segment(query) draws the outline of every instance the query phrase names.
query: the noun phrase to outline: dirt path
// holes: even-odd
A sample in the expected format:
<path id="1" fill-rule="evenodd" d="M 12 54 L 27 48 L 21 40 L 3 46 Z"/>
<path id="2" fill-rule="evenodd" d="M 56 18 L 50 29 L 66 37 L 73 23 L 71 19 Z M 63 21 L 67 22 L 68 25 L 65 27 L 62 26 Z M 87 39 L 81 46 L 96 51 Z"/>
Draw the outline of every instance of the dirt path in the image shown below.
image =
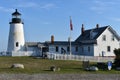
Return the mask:
<path id="1" fill-rule="evenodd" d="M 32 75 L 24 74 L 0 74 L 0 80 L 120 80 L 120 74 L 36 74 Z"/>

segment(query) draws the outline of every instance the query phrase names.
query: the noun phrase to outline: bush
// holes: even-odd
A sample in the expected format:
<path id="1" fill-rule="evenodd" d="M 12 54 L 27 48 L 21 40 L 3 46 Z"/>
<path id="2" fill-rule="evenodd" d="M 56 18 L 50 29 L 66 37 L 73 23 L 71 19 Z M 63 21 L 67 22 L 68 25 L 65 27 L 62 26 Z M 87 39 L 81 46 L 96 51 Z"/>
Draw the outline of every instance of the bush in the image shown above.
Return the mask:
<path id="1" fill-rule="evenodd" d="M 115 49 L 114 52 L 116 56 L 115 61 L 114 60 L 115 67 L 120 67 L 120 47 L 119 49 Z"/>
<path id="2" fill-rule="evenodd" d="M 107 68 L 107 64 L 104 62 L 98 62 L 97 65 L 98 68 L 104 70 L 108 69 Z"/>

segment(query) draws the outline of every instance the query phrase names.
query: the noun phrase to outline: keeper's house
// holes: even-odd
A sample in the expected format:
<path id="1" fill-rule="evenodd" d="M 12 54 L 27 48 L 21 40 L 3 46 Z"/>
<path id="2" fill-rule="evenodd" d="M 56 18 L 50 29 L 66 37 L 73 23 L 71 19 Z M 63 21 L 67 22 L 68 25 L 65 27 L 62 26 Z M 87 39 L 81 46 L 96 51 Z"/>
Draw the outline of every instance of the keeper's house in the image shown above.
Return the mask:
<path id="1" fill-rule="evenodd" d="M 114 49 L 116 49 L 120 48 L 120 38 L 118 34 L 112 29 L 113 28 L 109 26 L 99 27 L 98 23 L 96 26 L 96 28 L 87 30 L 85 30 L 83 24 L 81 30 L 81 34 L 76 40 L 71 43 L 72 46 L 71 49 L 72 54 L 76 55 L 91 56 L 115 56 L 114 53 Z M 66 41 L 67 42 L 63 41 L 53 41 L 55 42 L 51 41 L 53 42 L 46 42 L 46 43 L 48 47 L 48 52 L 52 53 L 63 54 L 69 54 L 70 52 L 69 45 L 70 43 Z"/>
<path id="2" fill-rule="evenodd" d="M 114 53 L 114 49 L 116 49 L 120 48 L 120 38 L 118 34 L 114 31 L 112 27 L 108 26 L 100 27 L 99 26 L 97 23 L 96 28 L 85 30 L 83 24 L 81 30 L 81 34 L 76 40 L 71 42 L 71 51 L 72 55 L 76 55 L 89 56 L 115 56 Z M 70 54 L 70 42 L 68 41 L 54 41 L 54 36 L 51 36 L 51 41 L 43 43 L 34 43 L 31 42 L 27 43 L 26 48 L 28 45 L 28 50 L 25 51 L 30 51 L 30 49 L 39 55 L 42 55 L 47 52 L 47 53 L 58 54 Z M 33 45 L 33 46 L 35 50 L 33 50 L 32 46 Z M 36 45 L 36 49 L 35 47 Z M 31 44 L 32 43 L 32 45 Z"/>
<path id="3" fill-rule="evenodd" d="M 79 45 L 80 53 L 79 51 L 80 55 L 96 56 L 115 56 L 114 53 L 114 49 L 116 49 L 120 48 L 120 38 L 118 34 L 114 31 L 112 27 L 108 26 L 100 27 L 99 26 L 97 23 L 96 28 L 87 30 L 84 30 L 84 26 L 82 26 L 81 32 L 82 32 L 80 36 L 74 41 L 77 42 L 81 45 Z"/>

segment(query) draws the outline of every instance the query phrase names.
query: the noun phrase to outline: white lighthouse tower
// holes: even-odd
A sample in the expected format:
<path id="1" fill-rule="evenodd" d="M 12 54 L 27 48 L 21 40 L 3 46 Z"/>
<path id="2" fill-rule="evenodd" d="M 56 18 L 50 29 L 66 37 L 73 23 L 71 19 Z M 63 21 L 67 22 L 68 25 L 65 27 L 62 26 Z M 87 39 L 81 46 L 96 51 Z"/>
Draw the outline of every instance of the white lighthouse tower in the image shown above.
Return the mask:
<path id="1" fill-rule="evenodd" d="M 24 45 L 25 43 L 24 36 L 23 23 L 21 19 L 21 15 L 17 10 L 17 8 L 13 14 L 12 12 L 12 19 L 10 23 L 9 22 L 10 26 L 9 36 L 8 43 L 7 52 L 10 53 L 24 51 Z"/>

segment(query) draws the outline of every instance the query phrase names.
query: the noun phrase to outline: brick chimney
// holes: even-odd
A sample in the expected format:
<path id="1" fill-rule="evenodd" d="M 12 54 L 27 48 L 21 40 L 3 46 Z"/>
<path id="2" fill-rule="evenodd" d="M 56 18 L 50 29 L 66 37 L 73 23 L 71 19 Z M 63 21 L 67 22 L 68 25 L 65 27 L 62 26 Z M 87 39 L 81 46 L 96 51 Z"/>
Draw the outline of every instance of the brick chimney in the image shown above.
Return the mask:
<path id="1" fill-rule="evenodd" d="M 96 28 L 98 29 L 99 28 L 99 24 L 96 24 Z"/>
<path id="2" fill-rule="evenodd" d="M 82 34 L 83 34 L 85 30 L 84 29 L 84 24 L 82 24 L 81 33 Z"/>
<path id="3" fill-rule="evenodd" d="M 51 42 L 53 45 L 54 41 L 54 35 L 52 35 L 51 38 Z"/>

